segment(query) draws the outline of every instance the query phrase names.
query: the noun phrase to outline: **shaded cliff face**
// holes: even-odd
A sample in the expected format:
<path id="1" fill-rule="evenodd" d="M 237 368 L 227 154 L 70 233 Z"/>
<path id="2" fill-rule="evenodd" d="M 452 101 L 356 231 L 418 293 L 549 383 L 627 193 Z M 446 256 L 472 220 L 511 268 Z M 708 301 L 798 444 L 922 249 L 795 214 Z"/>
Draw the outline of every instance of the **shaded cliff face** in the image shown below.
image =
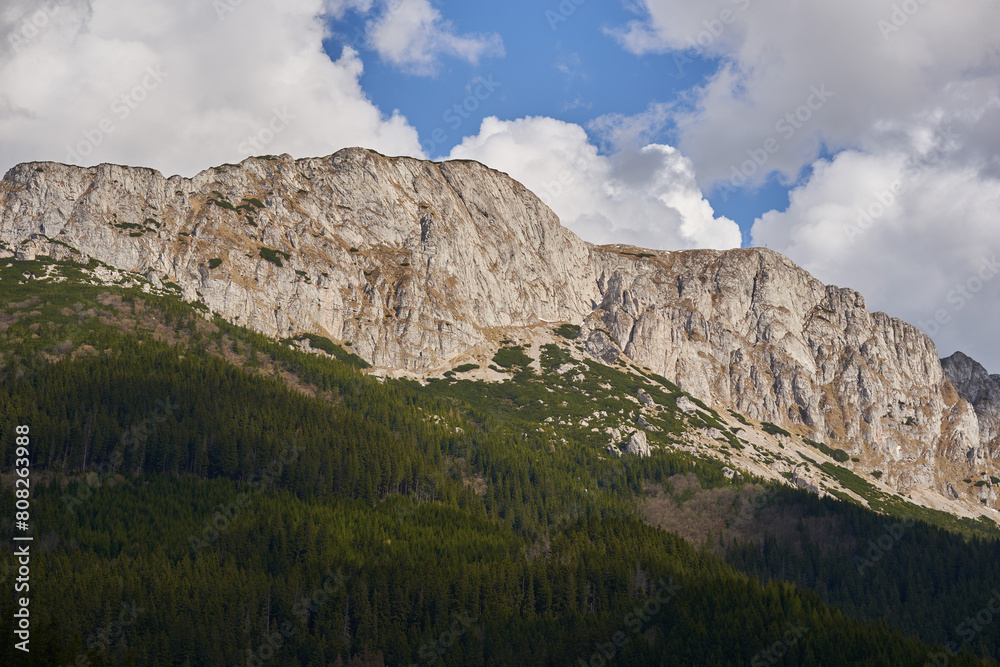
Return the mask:
<path id="1" fill-rule="evenodd" d="M 990 375 L 982 365 L 959 351 L 951 356 L 941 360 L 945 376 L 954 387 L 960 396 L 973 406 L 977 415 L 981 442 L 989 451 L 991 457 L 995 457 L 1000 449 L 1000 375 Z"/>
<path id="2" fill-rule="evenodd" d="M 186 299 L 199 301 L 229 319 L 277 337 L 312 331 L 352 345 L 352 350 L 378 367 L 419 372 L 450 367 L 452 360 L 476 347 L 488 349 L 515 330 L 545 322 L 580 323 L 590 353 L 610 363 L 621 353 L 667 377 L 692 394 L 759 419 L 795 428 L 881 465 L 897 483 L 935 485 L 939 457 L 961 466 L 979 465 L 991 452 L 981 447 L 976 411 L 947 384 L 933 343 L 914 327 L 881 313 L 868 313 L 863 298 L 854 291 L 824 285 L 782 256 L 762 249 L 668 252 L 614 246 L 594 247 L 571 234 L 539 199 L 510 177 L 473 162 L 434 163 L 407 158 L 388 158 L 364 149 L 346 149 L 326 158 L 295 160 L 288 156 L 256 158 L 202 172 L 193 178 L 165 177 L 153 170 L 105 165 L 87 169 L 49 163 L 19 164 L 0 183 L 0 240 L 23 255 L 68 253 L 65 246 L 112 266 L 178 285 Z"/>

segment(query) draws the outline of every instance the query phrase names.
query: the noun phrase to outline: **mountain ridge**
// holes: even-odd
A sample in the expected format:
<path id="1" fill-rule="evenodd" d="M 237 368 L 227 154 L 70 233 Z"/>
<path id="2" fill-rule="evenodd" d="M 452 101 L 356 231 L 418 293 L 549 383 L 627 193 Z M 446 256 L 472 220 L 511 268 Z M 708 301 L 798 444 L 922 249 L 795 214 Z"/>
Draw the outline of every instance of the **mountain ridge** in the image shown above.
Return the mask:
<path id="1" fill-rule="evenodd" d="M 156 170 L 109 165 L 84 168 L 48 163 L 24 163 L 9 170 L 0 183 L 0 237 L 8 256 L 94 259 L 113 268 L 143 276 L 153 286 L 170 288 L 235 322 L 279 338 L 314 333 L 340 342 L 385 374 L 437 375 L 459 363 L 479 361 L 489 379 L 504 379 L 485 370 L 492 355 L 509 336 L 535 340 L 540 326 L 563 323 L 579 325 L 586 352 L 608 364 L 622 356 L 659 374 L 698 398 L 848 451 L 862 468 L 884 470 L 886 483 L 903 493 L 919 485 L 955 498 L 961 479 L 997 474 L 988 418 L 946 377 L 933 342 L 913 326 L 883 313 L 870 313 L 857 291 L 824 285 L 782 255 L 765 249 L 663 251 L 618 245 L 595 246 L 578 239 L 535 195 L 505 174 L 471 161 L 434 163 L 351 148 L 324 158 L 259 157 L 206 170 L 191 178 L 162 176 Z M 990 486 L 967 489 L 968 502 L 992 507 L 997 495 Z"/>

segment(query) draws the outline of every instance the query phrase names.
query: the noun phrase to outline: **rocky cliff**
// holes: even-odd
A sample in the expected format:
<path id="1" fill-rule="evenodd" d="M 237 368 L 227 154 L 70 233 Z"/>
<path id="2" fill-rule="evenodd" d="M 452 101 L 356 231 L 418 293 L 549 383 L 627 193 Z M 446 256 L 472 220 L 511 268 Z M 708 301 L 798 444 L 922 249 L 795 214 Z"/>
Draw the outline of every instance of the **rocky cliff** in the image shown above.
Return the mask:
<path id="1" fill-rule="evenodd" d="M 973 406 L 977 415 L 980 434 L 980 442 L 988 451 L 991 458 L 996 456 L 1000 447 L 1000 375 L 990 375 L 982 365 L 960 352 L 941 360 L 946 379 L 954 386 L 960 396 Z"/>
<path id="2" fill-rule="evenodd" d="M 737 410 L 753 418 L 807 431 L 808 437 L 840 446 L 850 453 L 887 469 L 901 487 L 914 483 L 932 485 L 941 458 L 973 469 L 992 453 L 981 445 L 976 415 L 971 405 L 957 396 L 945 378 L 933 342 L 913 326 L 881 313 L 869 313 L 859 293 L 823 284 L 782 256 L 765 250 L 699 251 L 623 255 L 624 249 L 595 249 L 595 263 L 600 269 L 601 303 L 586 317 L 582 331 L 594 353 L 608 360 L 619 349 L 629 358 L 660 373 L 694 395 Z"/>
<path id="3" fill-rule="evenodd" d="M 51 163 L 22 163 L 0 181 L 0 242 L 19 256 L 81 256 L 141 275 L 156 285 L 177 285 L 186 299 L 199 301 L 226 318 L 278 337 L 312 331 L 343 343 L 377 367 L 421 373 L 450 368 L 455 359 L 475 349 L 491 350 L 514 331 L 547 323 L 578 323 L 588 352 L 610 364 L 620 353 L 668 378 L 695 396 L 848 450 L 864 465 L 879 465 L 898 489 L 917 484 L 943 489 L 946 481 L 991 469 L 997 434 L 996 405 L 963 371 L 946 377 L 932 341 L 907 323 L 866 309 L 863 297 L 851 290 L 824 285 L 781 255 L 761 249 L 669 252 L 587 244 L 567 230 L 541 201 L 512 178 L 471 161 L 435 163 L 406 158 L 390 158 L 362 149 L 346 149 L 326 158 L 294 160 L 288 156 L 268 156 L 210 169 L 192 178 L 165 177 L 153 170 L 109 165 L 81 168 Z"/>

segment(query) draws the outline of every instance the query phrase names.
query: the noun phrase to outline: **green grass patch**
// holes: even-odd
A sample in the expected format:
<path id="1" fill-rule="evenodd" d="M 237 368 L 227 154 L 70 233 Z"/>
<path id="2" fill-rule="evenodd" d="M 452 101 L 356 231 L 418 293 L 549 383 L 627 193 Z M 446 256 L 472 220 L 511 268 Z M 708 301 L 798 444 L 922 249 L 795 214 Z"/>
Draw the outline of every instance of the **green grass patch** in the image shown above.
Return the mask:
<path id="1" fill-rule="evenodd" d="M 531 362 L 531 358 L 525 354 L 523 346 L 503 347 L 493 356 L 492 360 L 496 365 L 506 369 L 511 369 L 517 367 L 526 369 Z"/>
<path id="2" fill-rule="evenodd" d="M 553 370 L 562 365 L 573 362 L 573 357 L 566 350 L 555 344 L 546 344 L 541 347 L 541 355 L 540 359 L 543 369 Z"/>
<path id="3" fill-rule="evenodd" d="M 260 257 L 265 260 L 279 267 L 283 267 L 282 256 L 286 260 L 290 259 L 290 254 L 274 249 L 266 247 L 262 247 L 260 250 Z"/>
<path id="4" fill-rule="evenodd" d="M 288 339 L 282 339 L 281 343 L 290 344 L 297 341 L 308 340 L 309 344 L 312 348 L 320 350 L 330 355 L 336 359 L 342 362 L 359 369 L 364 369 L 372 367 L 369 363 L 357 355 L 349 352 L 342 347 L 331 340 L 317 334 L 307 333 Z"/>
<path id="5" fill-rule="evenodd" d="M 564 324 L 554 329 L 553 328 L 553 333 L 569 340 L 576 340 L 580 334 L 580 325 Z"/>
<path id="6" fill-rule="evenodd" d="M 817 442 L 808 438 L 803 437 L 803 441 L 810 446 L 822 452 L 839 463 L 844 463 L 851 459 L 850 455 L 845 451 L 841 449 L 834 449 L 822 443 Z"/>
<path id="7" fill-rule="evenodd" d="M 748 427 L 753 426 L 742 414 L 738 413 L 731 409 L 728 410 L 730 415 L 742 424 Z"/>
<path id="8" fill-rule="evenodd" d="M 791 434 L 786 430 L 772 423 L 768 422 L 762 422 L 762 429 L 767 433 L 774 436 L 781 435 L 788 437 L 791 437 Z"/>

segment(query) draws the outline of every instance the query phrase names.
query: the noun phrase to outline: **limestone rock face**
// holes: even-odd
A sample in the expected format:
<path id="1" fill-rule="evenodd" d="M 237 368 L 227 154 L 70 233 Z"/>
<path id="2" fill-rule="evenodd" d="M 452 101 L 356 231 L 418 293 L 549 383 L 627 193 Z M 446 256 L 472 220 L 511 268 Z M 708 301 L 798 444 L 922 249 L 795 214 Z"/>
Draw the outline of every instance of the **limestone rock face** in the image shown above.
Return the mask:
<path id="1" fill-rule="evenodd" d="M 651 455 L 651 451 L 645 433 L 641 431 L 636 431 L 631 434 L 626 445 L 626 453 L 641 457 L 647 457 Z"/>
<path id="2" fill-rule="evenodd" d="M 942 366 L 946 378 L 954 387 L 960 396 L 973 406 L 978 423 L 980 441 L 988 456 L 994 458 L 1000 449 L 1000 375 L 990 375 L 982 365 L 959 351 L 951 356 L 942 360 Z"/>
<path id="3" fill-rule="evenodd" d="M 963 407 L 945 403 L 945 381 L 934 343 L 915 327 L 881 313 L 869 313 L 862 296 L 853 290 L 824 285 L 780 254 L 760 249 L 673 252 L 647 251 L 611 246 L 595 250 L 601 299 L 581 326 L 581 337 L 589 341 L 595 332 L 606 332 L 627 358 L 646 366 L 703 400 L 735 409 L 752 418 L 788 426 L 804 426 L 812 438 L 842 448 L 855 455 L 867 454 L 881 461 L 912 464 L 933 459 L 947 441 L 946 451 L 956 462 L 981 457 L 978 439 L 967 432 L 968 423 L 956 418 Z"/>
<path id="4" fill-rule="evenodd" d="M 681 396 L 676 402 L 677 408 L 687 414 L 693 414 L 697 412 L 697 409 L 694 403 L 686 396 Z"/>
<path id="5" fill-rule="evenodd" d="M 408 158 L 389 158 L 365 149 L 346 149 L 324 158 L 263 157 L 207 170 L 191 178 L 165 177 L 154 170 L 102 164 L 88 169 L 52 163 L 28 163 L 12 168 L 0 182 L 0 252 L 28 259 L 37 255 L 90 257 L 155 284 L 176 285 L 185 299 L 200 302 L 227 319 L 276 337 L 312 332 L 345 344 L 377 368 L 419 373 L 443 367 L 472 349 L 491 348 L 519 329 L 555 323 L 580 324 L 580 343 L 593 357 L 610 364 L 622 356 L 663 376 L 704 401 L 789 428 L 878 464 L 889 479 L 940 487 L 941 460 L 966 468 L 993 456 L 998 446 L 997 377 L 960 359 L 946 360 L 947 379 L 932 341 L 914 327 L 882 313 L 869 313 L 860 293 L 823 284 L 780 254 L 760 249 L 667 252 L 623 246 L 591 246 L 561 226 L 555 214 L 517 181 L 473 161 L 435 163 Z M 640 452 L 643 432 L 629 440 Z"/>
<path id="6" fill-rule="evenodd" d="M 258 158 L 201 172 L 193 178 L 164 177 L 156 171 L 103 164 L 89 169 L 50 163 L 22 164 L 9 171 L 0 185 L 0 239 L 15 246 L 34 240 L 55 239 L 116 268 L 167 278 L 181 287 L 186 299 L 196 299 L 228 318 L 268 334 L 282 336 L 308 330 L 353 343 L 353 351 L 377 366 L 416 370 L 429 368 L 488 338 L 491 330 L 554 321 L 581 321 L 598 295 L 592 272 L 590 247 L 559 224 L 557 217 L 517 181 L 474 162 L 434 163 L 406 158 L 390 159 L 364 149 L 347 149 L 322 159 Z"/>

